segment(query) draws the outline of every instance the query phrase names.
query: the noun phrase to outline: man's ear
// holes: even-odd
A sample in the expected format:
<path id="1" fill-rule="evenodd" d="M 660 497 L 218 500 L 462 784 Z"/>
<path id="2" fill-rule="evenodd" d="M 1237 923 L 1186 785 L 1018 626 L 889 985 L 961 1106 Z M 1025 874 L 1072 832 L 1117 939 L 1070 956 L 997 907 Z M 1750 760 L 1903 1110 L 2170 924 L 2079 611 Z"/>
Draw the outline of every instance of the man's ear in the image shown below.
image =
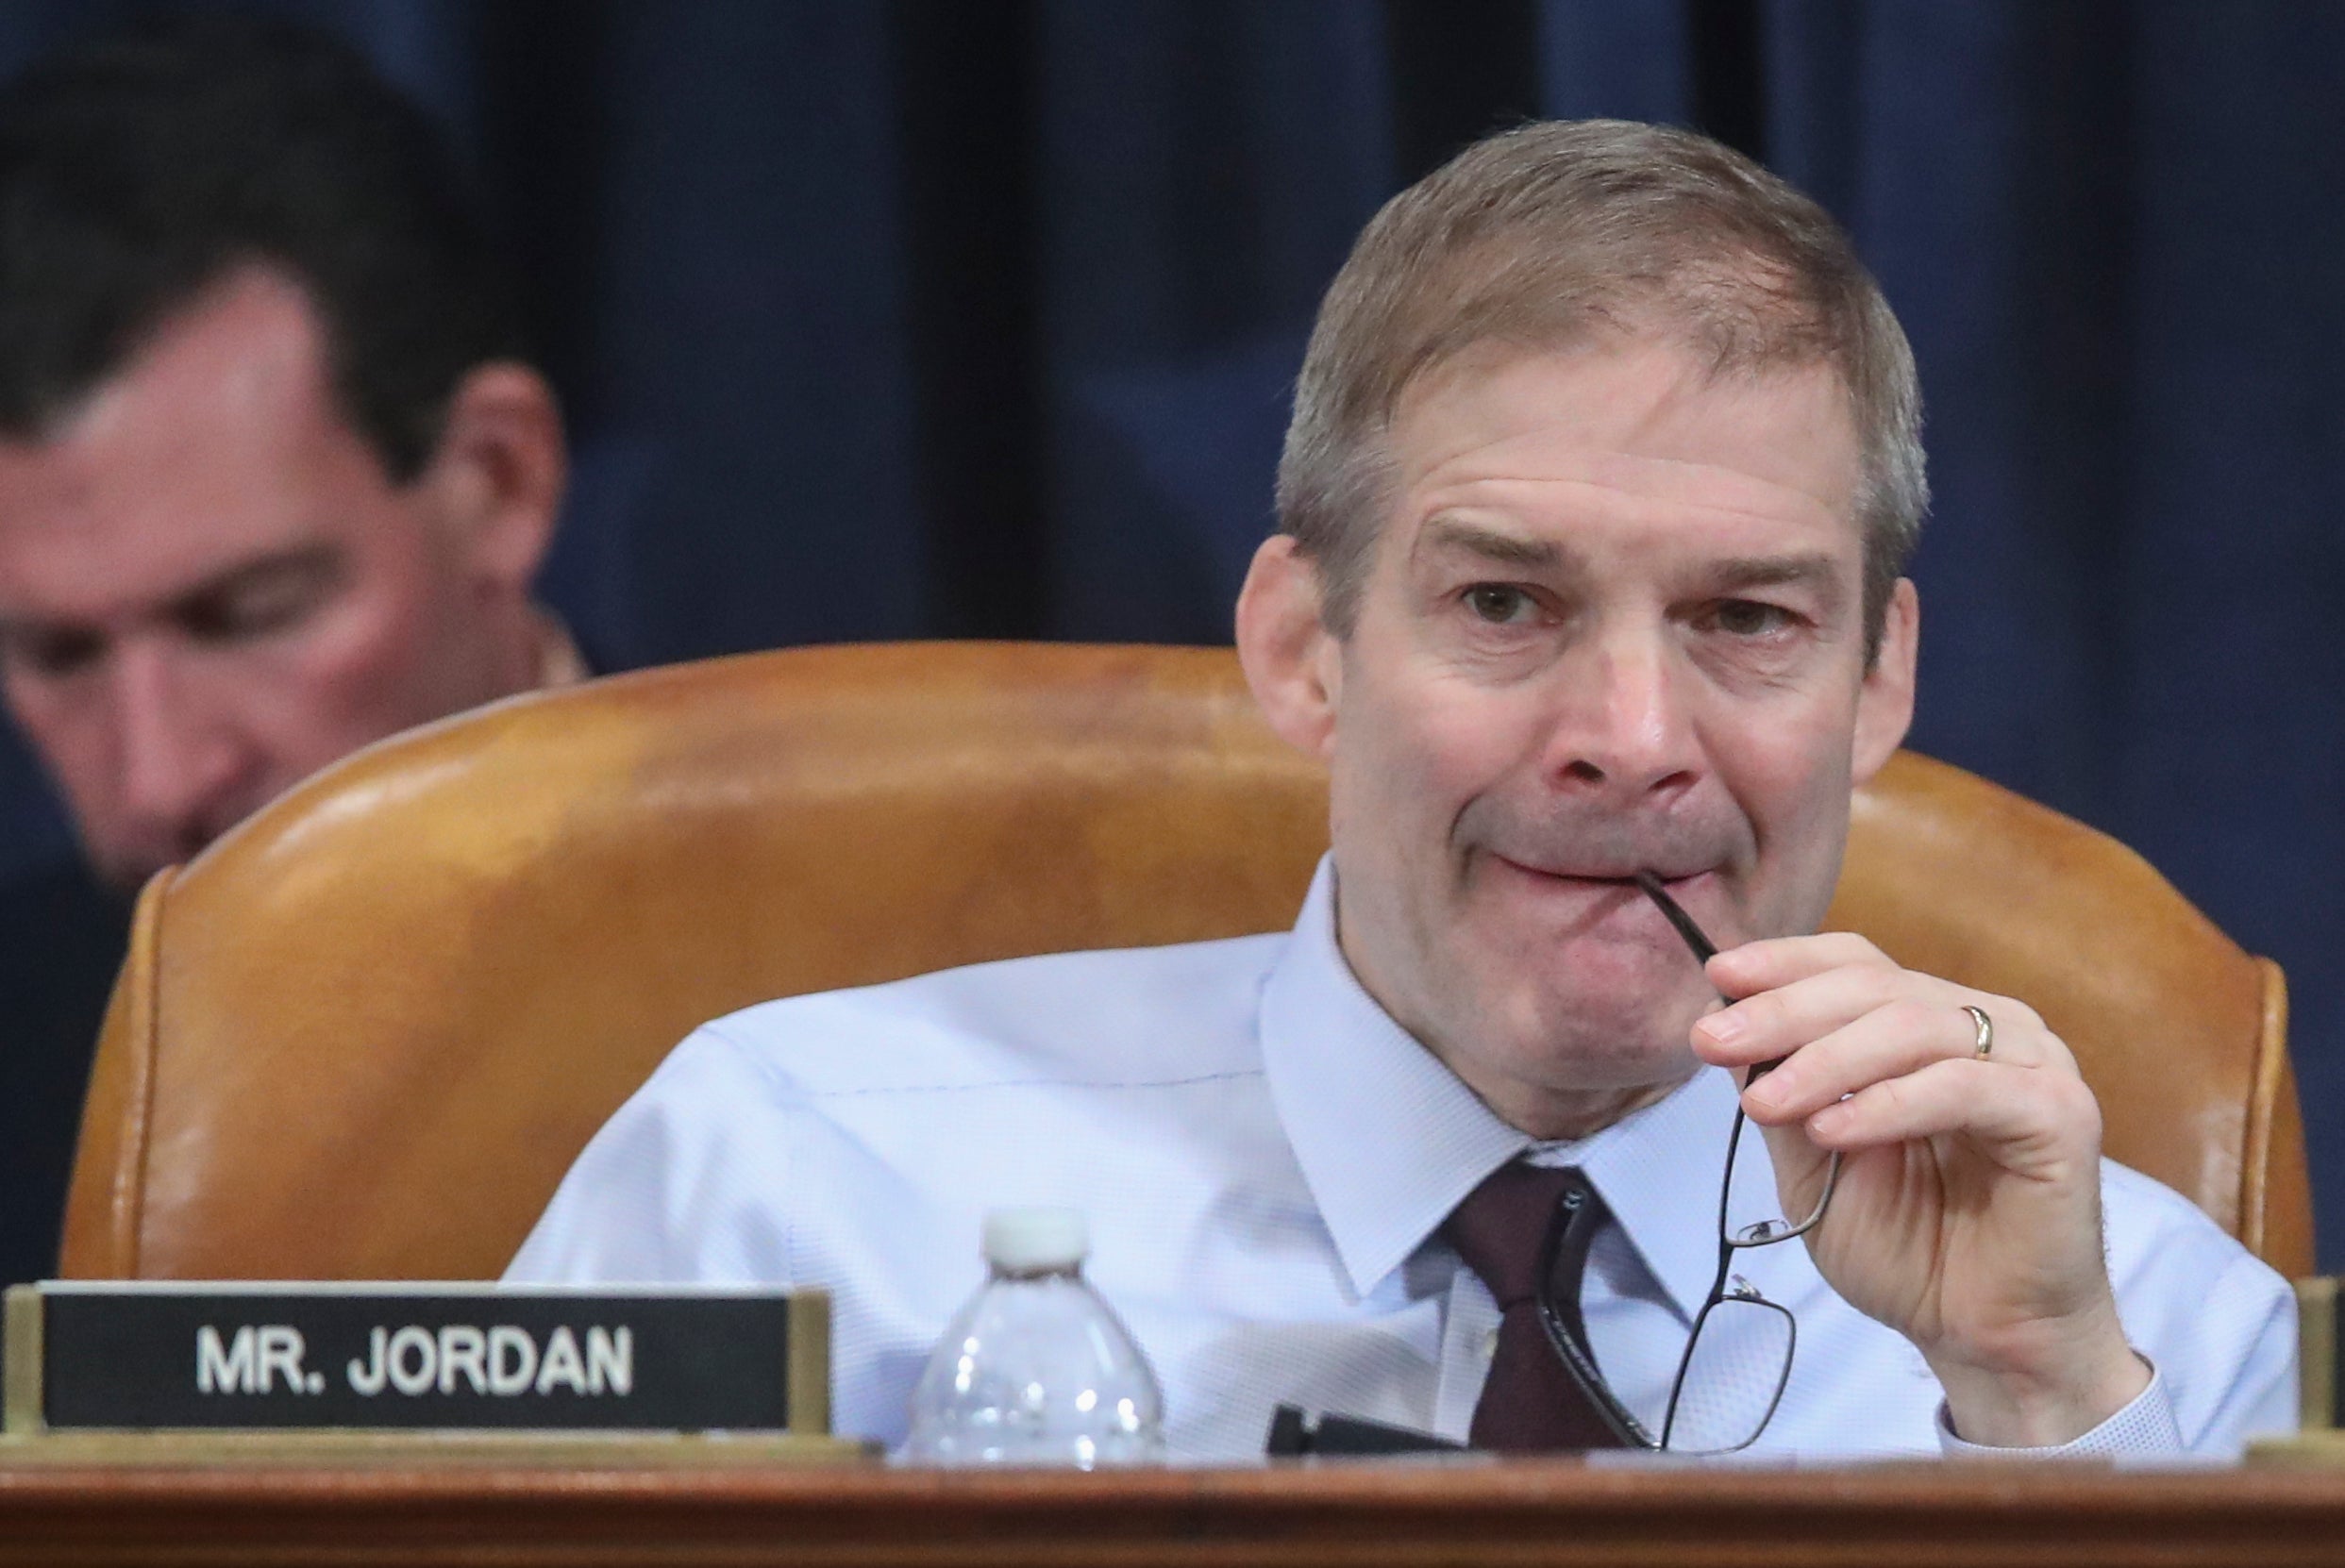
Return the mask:
<path id="1" fill-rule="evenodd" d="M 1321 587 L 1316 565 L 1300 552 L 1292 535 L 1275 534 L 1258 547 L 1235 609 L 1237 651 L 1253 694 L 1274 731 L 1289 743 L 1324 760 L 1332 753 L 1341 681 L 1340 645 L 1321 619 Z"/>
<path id="2" fill-rule="evenodd" d="M 526 595 L 548 549 L 567 478 L 567 456 L 558 400 L 543 375 L 523 364 L 494 360 L 468 371 L 451 396 L 438 444 L 422 482 L 431 488 L 469 574 L 482 586 L 497 592 Z"/>
<path id="3" fill-rule="evenodd" d="M 1858 697 L 1852 760 L 1853 782 L 1860 785 L 1870 780 L 1901 745 L 1909 730 L 1915 709 L 1919 611 L 1917 589 L 1910 579 L 1901 578 L 1895 585 L 1884 615 L 1882 638 L 1874 662 L 1866 675 Z"/>

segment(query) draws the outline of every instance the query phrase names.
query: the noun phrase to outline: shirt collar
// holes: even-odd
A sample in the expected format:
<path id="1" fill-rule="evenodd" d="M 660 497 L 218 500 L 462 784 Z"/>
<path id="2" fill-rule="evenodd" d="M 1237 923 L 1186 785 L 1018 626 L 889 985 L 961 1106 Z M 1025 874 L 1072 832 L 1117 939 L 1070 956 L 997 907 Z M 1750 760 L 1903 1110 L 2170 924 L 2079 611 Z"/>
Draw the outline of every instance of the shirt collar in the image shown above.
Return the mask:
<path id="1" fill-rule="evenodd" d="M 589 678 L 593 673 L 580 648 L 563 620 L 554 611 L 543 606 L 532 606 L 532 632 L 535 644 L 536 689 L 551 689 L 577 684 Z"/>
<path id="2" fill-rule="evenodd" d="M 1704 1067 L 1668 1095 L 1583 1141 L 1534 1145 L 1529 1157 L 1539 1165 L 1577 1165 L 1592 1182 L 1649 1271 L 1689 1324 L 1708 1295 L 1717 1269 L 1719 1189 L 1737 1096 L 1731 1076 L 1721 1069 Z M 1750 1180 L 1736 1184 L 1739 1193 L 1771 1192 L 1763 1140 L 1753 1128 L 1743 1140 L 1742 1160 Z"/>
<path id="3" fill-rule="evenodd" d="M 1491 1171 L 1529 1150 L 1539 1164 L 1577 1164 L 1589 1176 L 1645 1263 L 1688 1319 L 1705 1298 L 1715 1272 L 1717 1192 L 1735 1094 L 1724 1072 L 1705 1068 L 1667 1097 L 1583 1141 L 1541 1145 L 1507 1124 L 1367 994 L 1336 943 L 1333 860 L 1321 861 L 1286 949 L 1266 980 L 1260 1023 L 1265 1076 L 1275 1108 L 1355 1292 L 1364 1297 L 1405 1260 Z"/>

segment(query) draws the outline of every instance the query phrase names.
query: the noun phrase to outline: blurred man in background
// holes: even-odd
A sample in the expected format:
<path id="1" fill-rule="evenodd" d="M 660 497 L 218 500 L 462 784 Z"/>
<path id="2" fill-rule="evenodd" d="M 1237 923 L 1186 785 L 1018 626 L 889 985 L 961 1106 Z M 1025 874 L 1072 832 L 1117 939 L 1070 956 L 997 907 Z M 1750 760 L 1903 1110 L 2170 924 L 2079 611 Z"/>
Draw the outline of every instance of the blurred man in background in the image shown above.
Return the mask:
<path id="1" fill-rule="evenodd" d="M 342 46 L 272 23 L 187 17 L 150 25 L 41 64 L 0 93 L 0 693 L 65 798 L 92 870 L 120 894 L 182 860 L 307 775 L 376 739 L 476 704 L 584 674 L 576 645 L 530 596 L 566 481 L 565 445 L 554 392 L 526 357 L 503 269 L 431 125 Z M 47 916 L 25 907 L 8 912 L 31 945 L 59 935 L 81 948 L 10 966 L 83 993 L 0 1004 L 0 1280 L 48 1272 L 103 981 L 120 959 L 120 915 L 38 930 Z"/>

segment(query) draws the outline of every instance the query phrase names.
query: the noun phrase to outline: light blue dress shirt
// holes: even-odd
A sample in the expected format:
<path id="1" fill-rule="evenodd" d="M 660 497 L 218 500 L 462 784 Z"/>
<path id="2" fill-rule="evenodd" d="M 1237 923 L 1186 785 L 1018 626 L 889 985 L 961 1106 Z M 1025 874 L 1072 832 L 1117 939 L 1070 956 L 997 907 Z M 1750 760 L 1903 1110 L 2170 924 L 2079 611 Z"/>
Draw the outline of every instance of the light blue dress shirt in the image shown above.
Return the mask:
<path id="1" fill-rule="evenodd" d="M 1655 1430 L 1690 1324 L 1715 1275 L 1717 1187 L 1736 1094 L 1725 1072 L 1706 1068 L 1664 1100 L 1578 1143 L 1537 1145 L 1505 1124 L 1364 993 L 1335 944 L 1332 868 L 1324 862 L 1293 933 L 1161 948 L 1043 956 L 756 1006 L 703 1027 L 684 1042 L 582 1154 L 508 1274 L 514 1281 L 820 1286 L 833 1293 L 834 1425 L 841 1433 L 898 1443 L 915 1375 L 949 1317 L 980 1282 L 980 1219 L 1000 1205 L 1076 1205 L 1089 1215 L 1094 1252 L 1086 1272 L 1137 1336 L 1164 1384 L 1168 1445 L 1181 1459 L 1240 1460 L 1259 1455 L 1278 1401 L 1465 1438 L 1496 1336 L 1496 1304 L 1435 1231 L 1486 1174 L 1517 1156 L 1581 1166 L 1615 1216 L 1593 1247 L 1583 1303 L 1593 1348 L 1616 1393 Z M 2234 1456 L 2249 1435 L 2294 1426 L 2295 1318 L 2287 1286 L 2172 1191 L 2113 1162 L 2104 1167 L 2107 1255 L 2128 1336 L 2156 1372 L 2146 1393 L 2067 1451 Z M 1842 1302 L 1796 1242 L 1743 1254 L 1736 1270 L 1797 1316 L 1798 1353 L 1783 1404 L 1753 1453 L 1822 1458 L 1957 1452 L 1935 1381 L 1912 1345 Z M 1770 1193 L 1764 1140 L 1749 1137 L 1738 1192 Z"/>

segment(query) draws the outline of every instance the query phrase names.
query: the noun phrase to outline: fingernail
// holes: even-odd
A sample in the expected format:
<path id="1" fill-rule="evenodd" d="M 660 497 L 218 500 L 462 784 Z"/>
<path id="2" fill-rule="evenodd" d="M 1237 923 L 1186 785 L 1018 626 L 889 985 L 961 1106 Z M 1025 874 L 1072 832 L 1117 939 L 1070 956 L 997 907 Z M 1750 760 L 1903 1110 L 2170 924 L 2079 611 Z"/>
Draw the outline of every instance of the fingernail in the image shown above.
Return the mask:
<path id="1" fill-rule="evenodd" d="M 1722 1045 L 1732 1044 L 1745 1033 L 1744 1021 L 1731 1009 L 1706 1015 L 1698 1021 L 1696 1027 L 1714 1043 Z"/>
<path id="2" fill-rule="evenodd" d="M 1844 1103 L 1836 1103 L 1820 1110 L 1808 1120 L 1812 1130 L 1819 1135 L 1829 1136 L 1844 1130 L 1854 1113 Z"/>
<path id="3" fill-rule="evenodd" d="M 1747 1088 L 1743 1093 L 1747 1107 L 1766 1110 L 1775 1109 L 1785 1101 L 1787 1092 L 1778 1077 L 1771 1076 Z"/>

